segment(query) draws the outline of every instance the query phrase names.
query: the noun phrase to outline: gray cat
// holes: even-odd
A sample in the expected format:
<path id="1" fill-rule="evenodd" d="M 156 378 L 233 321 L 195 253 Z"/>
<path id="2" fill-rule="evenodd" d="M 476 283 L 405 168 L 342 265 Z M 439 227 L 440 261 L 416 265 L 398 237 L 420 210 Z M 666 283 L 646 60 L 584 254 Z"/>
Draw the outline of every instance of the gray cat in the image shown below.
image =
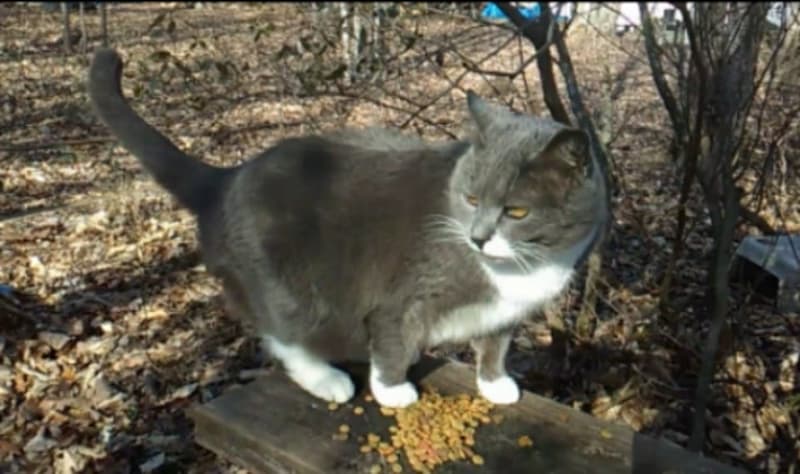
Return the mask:
<path id="1" fill-rule="evenodd" d="M 283 140 L 244 164 L 231 168 L 212 167 L 187 155 L 146 122 L 128 104 L 120 91 L 121 59 L 112 49 L 97 52 L 89 73 L 89 94 L 99 117 L 160 184 L 197 216 L 200 243 L 207 269 L 223 282 L 228 310 L 252 328 L 299 386 L 325 401 L 345 402 L 355 394 L 351 377 L 329 363 L 353 359 L 370 362 L 370 389 L 381 406 L 402 407 L 417 401 L 418 393 L 405 374 L 424 348 L 450 342 L 471 342 L 477 354 L 477 389 L 489 401 L 500 404 L 517 402 L 521 392 L 503 366 L 513 327 L 566 288 L 578 263 L 585 257 L 609 220 L 603 181 L 589 153 L 585 133 L 555 122 L 523 115 L 485 101 L 470 92 L 467 103 L 476 131 L 467 141 L 430 144 L 386 130 L 347 131 Z"/>

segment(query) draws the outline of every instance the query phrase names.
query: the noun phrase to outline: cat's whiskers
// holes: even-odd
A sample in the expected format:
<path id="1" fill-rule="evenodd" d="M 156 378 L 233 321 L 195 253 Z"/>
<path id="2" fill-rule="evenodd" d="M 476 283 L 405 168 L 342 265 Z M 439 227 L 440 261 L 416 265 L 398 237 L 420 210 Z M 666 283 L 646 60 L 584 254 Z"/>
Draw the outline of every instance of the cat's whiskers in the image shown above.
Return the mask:
<path id="1" fill-rule="evenodd" d="M 538 262 L 542 260 L 537 256 L 530 256 L 528 251 L 518 243 L 512 243 L 512 249 L 515 261 L 524 273 L 533 273 L 533 264 L 529 261 L 529 257 L 530 258 Z"/>
<path id="2" fill-rule="evenodd" d="M 432 243 L 451 243 L 458 244 L 463 243 L 463 239 L 459 237 L 453 237 L 441 236 L 443 237 L 433 238 L 429 240 L 428 241 Z"/>
<path id="3" fill-rule="evenodd" d="M 535 245 L 519 243 L 515 243 L 513 247 L 515 255 L 519 255 L 522 257 L 526 264 L 530 266 L 529 258 L 537 263 L 545 264 L 550 262 L 550 259 L 545 256 Z"/>
<path id="4" fill-rule="evenodd" d="M 446 227 L 439 228 L 430 230 L 432 236 L 428 240 L 432 242 L 443 242 L 462 243 L 466 241 L 465 237 L 462 232 L 455 229 L 446 228 Z"/>
<path id="5" fill-rule="evenodd" d="M 541 265 L 549 263 L 549 260 L 539 253 L 534 251 L 524 251 L 520 252 L 525 261 L 530 265 L 534 264 Z"/>
<path id="6" fill-rule="evenodd" d="M 444 243 L 468 243 L 469 241 L 463 226 L 458 220 L 450 216 L 440 214 L 436 214 L 430 216 L 423 226 L 423 230 L 434 237 L 430 241 Z"/>
<path id="7" fill-rule="evenodd" d="M 520 269 L 524 273 L 531 273 L 531 268 L 529 264 L 525 260 L 523 256 L 519 252 L 514 251 L 512 258 L 512 260 Z"/>

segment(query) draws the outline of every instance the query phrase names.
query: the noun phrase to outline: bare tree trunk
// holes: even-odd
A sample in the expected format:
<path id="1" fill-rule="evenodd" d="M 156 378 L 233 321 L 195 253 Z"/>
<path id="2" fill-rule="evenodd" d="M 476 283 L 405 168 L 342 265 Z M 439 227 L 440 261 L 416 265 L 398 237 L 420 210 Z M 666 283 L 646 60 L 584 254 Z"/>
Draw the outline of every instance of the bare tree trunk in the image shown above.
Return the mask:
<path id="1" fill-rule="evenodd" d="M 348 18 L 350 6 L 347 2 L 340 2 L 339 5 L 341 22 L 340 20 L 341 32 L 341 44 L 344 64 L 347 69 L 344 79 L 345 84 L 351 84 L 352 72 L 351 66 L 352 60 L 350 56 L 350 35 Z"/>
<path id="2" fill-rule="evenodd" d="M 362 36 L 361 19 L 358 10 L 358 4 L 352 4 L 352 40 L 350 46 L 351 50 L 350 57 L 351 62 L 349 66 L 351 80 L 355 81 L 357 74 L 357 67 L 361 59 L 362 46 Z"/>
<path id="3" fill-rule="evenodd" d="M 63 18 L 63 33 L 64 49 L 66 54 L 71 54 L 71 43 L 72 39 L 71 36 L 70 13 L 69 6 L 67 2 L 61 2 L 61 6 Z"/>
<path id="4" fill-rule="evenodd" d="M 88 39 L 88 33 L 86 27 L 85 19 L 84 2 L 79 2 L 79 23 L 81 31 L 80 47 L 81 53 L 85 55 L 87 53 L 88 47 L 87 43 Z"/>
<path id="5" fill-rule="evenodd" d="M 101 17 L 101 38 L 103 47 L 108 47 L 109 45 L 108 37 L 107 20 L 107 5 L 104 1 L 99 5 Z"/>
<path id="6" fill-rule="evenodd" d="M 730 293 L 729 282 L 729 269 L 733 251 L 734 234 L 739 215 L 740 197 L 734 179 L 734 159 L 738 153 L 755 90 L 755 73 L 760 43 L 763 36 L 767 7 L 762 4 L 750 4 L 745 7 L 733 5 L 726 15 L 725 27 L 717 30 L 705 29 L 704 33 L 711 37 L 705 40 L 715 44 L 711 51 L 720 52 L 719 56 L 700 57 L 705 63 L 704 70 L 713 72 L 700 78 L 712 87 L 710 99 L 714 109 L 697 112 L 708 114 L 707 124 L 709 151 L 699 170 L 699 178 L 714 230 L 714 248 L 709 281 L 711 292 L 711 322 L 707 339 L 703 349 L 703 359 L 697 382 L 693 425 L 688 447 L 694 451 L 702 450 L 705 438 L 705 411 L 710 399 L 716 358 L 719 348 L 720 335 L 727 321 Z M 720 21 L 714 21 L 715 28 L 719 27 Z M 701 48 L 693 47 L 693 54 Z M 704 21 L 711 21 L 707 15 Z"/>
<path id="7" fill-rule="evenodd" d="M 383 41 L 381 25 L 382 7 L 380 2 L 374 2 L 373 7 L 372 38 L 372 58 L 378 68 L 383 54 Z"/>

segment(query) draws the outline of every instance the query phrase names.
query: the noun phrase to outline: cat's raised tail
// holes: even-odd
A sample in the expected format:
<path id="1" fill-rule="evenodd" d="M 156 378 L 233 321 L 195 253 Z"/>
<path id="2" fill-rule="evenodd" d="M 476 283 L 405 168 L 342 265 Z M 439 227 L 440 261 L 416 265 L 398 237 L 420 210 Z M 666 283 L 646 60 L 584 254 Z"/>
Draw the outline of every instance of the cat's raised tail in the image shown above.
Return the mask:
<path id="1" fill-rule="evenodd" d="M 139 159 L 143 165 L 161 186 L 176 197 L 180 203 L 195 213 L 199 213 L 215 201 L 225 177 L 232 169 L 218 168 L 199 161 L 183 152 L 165 136 L 146 122 L 128 103 L 121 91 L 120 82 L 123 66 L 121 58 L 115 50 L 103 48 L 96 51 L 89 71 L 88 86 L 90 98 L 95 111 L 102 121 L 120 141 L 123 147 Z"/>

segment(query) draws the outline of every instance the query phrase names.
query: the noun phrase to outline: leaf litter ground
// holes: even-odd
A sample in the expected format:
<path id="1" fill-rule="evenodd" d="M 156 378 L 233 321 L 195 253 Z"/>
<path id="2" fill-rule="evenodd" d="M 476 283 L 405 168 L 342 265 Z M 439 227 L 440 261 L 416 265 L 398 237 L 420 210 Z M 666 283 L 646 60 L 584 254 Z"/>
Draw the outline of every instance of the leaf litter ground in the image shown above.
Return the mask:
<path id="1" fill-rule="evenodd" d="M 37 6 L 10 3 L 0 6 L 0 76 L 5 86 L 0 91 L 0 256 L 0 471 L 9 472 L 244 472 L 194 444 L 191 424 L 182 410 L 191 403 L 206 400 L 273 367 L 260 362 L 256 346 L 226 314 L 218 298 L 219 285 L 205 273 L 196 250 L 192 219 L 144 175 L 134 159 L 114 143 L 89 109 L 84 82 L 90 54 L 62 53 L 60 15 L 45 13 Z M 289 5 L 208 4 L 199 10 L 175 4 L 117 4 L 109 11 L 111 42 L 126 58 L 124 88 L 139 112 L 188 151 L 216 164 L 237 164 L 282 137 L 338 127 L 378 123 L 436 139 L 460 132 L 464 119 L 464 91 L 468 88 L 544 114 L 534 67 L 514 81 L 464 70 L 464 60 L 479 61 L 510 36 L 502 30 L 433 12 L 423 17 L 405 8 L 395 30 L 420 32 L 415 45 L 392 60 L 383 78 L 346 85 L 334 74 L 338 57 L 325 49 L 308 16 Z M 690 206 L 690 216 L 701 224 L 692 228 L 672 301 L 672 321 L 659 317 L 657 287 L 670 250 L 679 182 L 666 154 L 669 136 L 645 63 L 630 59 L 623 49 L 637 50 L 631 40 L 620 50 L 595 33 L 575 26 L 568 40 L 589 107 L 600 107 L 612 84 L 624 84 L 612 112 L 619 132 L 610 146 L 621 191 L 614 199 L 616 221 L 601 281 L 598 323 L 591 339 L 574 339 L 556 356 L 549 349 L 554 338 L 544 321 L 534 321 L 518 333 L 508 367 L 530 389 L 600 417 L 683 443 L 687 437 L 698 355 L 705 333 L 705 259 L 712 242 L 699 205 Z M 776 315 L 767 302 L 745 303 L 737 293 L 731 333 L 715 380 L 706 451 L 715 457 L 759 471 L 783 472 L 800 457 L 797 372 L 800 324 L 796 318 Z M 761 217 L 797 230 L 800 211 L 790 186 Z M 519 46 L 515 41 L 481 65 L 486 69 L 514 70 Z M 560 306 L 570 330 L 579 301 L 577 285 Z M 89 50 L 99 44 L 99 15 L 86 13 Z M 441 62 L 432 61 L 430 52 L 448 44 Z M 532 101 L 516 100 L 528 86 Z M 446 354 L 468 360 L 470 355 L 455 350 Z M 390 27 L 387 37 L 404 38 Z"/>

